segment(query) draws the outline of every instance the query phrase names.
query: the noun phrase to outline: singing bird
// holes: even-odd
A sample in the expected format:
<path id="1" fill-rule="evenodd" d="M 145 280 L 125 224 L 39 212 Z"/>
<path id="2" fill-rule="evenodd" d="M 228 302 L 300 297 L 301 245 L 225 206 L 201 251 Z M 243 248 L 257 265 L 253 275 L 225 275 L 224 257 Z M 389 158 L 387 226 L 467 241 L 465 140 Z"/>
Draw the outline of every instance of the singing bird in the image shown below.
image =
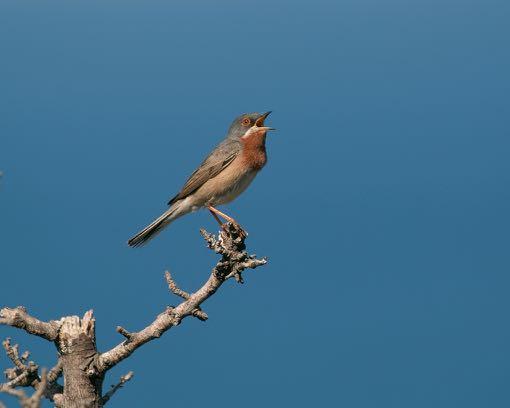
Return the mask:
<path id="1" fill-rule="evenodd" d="M 240 195 L 251 183 L 257 174 L 264 166 L 267 160 L 265 143 L 267 132 L 274 129 L 263 124 L 265 120 L 271 112 L 270 111 L 263 114 L 253 113 L 242 114 L 233 121 L 224 140 L 212 151 L 191 175 L 178 194 L 173 197 L 168 203 L 169 209 L 129 240 L 128 244 L 133 247 L 140 246 L 146 243 L 176 219 L 200 208 L 207 208 L 219 223 L 223 225 L 218 216 L 236 225 L 242 230 L 234 219 L 215 208 L 216 206 L 229 203 Z"/>

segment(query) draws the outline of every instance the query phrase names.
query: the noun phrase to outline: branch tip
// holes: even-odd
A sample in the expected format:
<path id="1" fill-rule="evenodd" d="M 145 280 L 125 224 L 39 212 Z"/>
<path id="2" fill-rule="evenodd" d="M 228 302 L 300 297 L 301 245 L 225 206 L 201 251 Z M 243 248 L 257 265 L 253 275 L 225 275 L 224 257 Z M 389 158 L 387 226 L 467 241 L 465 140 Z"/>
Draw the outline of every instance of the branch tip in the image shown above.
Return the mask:
<path id="1" fill-rule="evenodd" d="M 41 321 L 33 317 L 28 314 L 25 307 L 19 306 L 15 308 L 11 308 L 5 307 L 0 310 L 0 325 L 7 325 L 25 330 L 27 333 L 36 335 L 50 341 L 54 341 L 57 337 L 60 326 L 59 322 L 52 321 L 48 322 Z"/>
<path id="2" fill-rule="evenodd" d="M 123 387 L 124 384 L 131 380 L 134 374 L 132 370 L 125 375 L 120 377 L 120 379 L 118 383 L 114 385 L 112 385 L 110 390 L 101 398 L 101 401 L 103 405 L 107 403 L 110 399 L 119 389 Z"/>
<path id="3" fill-rule="evenodd" d="M 179 288 L 173 279 L 168 269 L 165 273 L 165 278 L 167 282 L 170 291 L 175 294 L 175 295 L 187 300 L 190 296 L 190 294 Z"/>
<path id="4" fill-rule="evenodd" d="M 165 278 L 168 285 L 170 291 L 176 295 L 188 301 L 191 295 L 178 287 L 173 278 L 168 270 L 165 273 Z M 196 317 L 202 321 L 206 321 L 208 318 L 207 314 L 197 307 L 191 314 Z M 173 310 L 173 307 L 170 309 Z"/>
<path id="5" fill-rule="evenodd" d="M 124 336 L 127 340 L 131 340 L 132 336 L 133 336 L 132 333 L 128 332 L 127 330 L 120 326 L 117 326 L 116 329 L 117 332 Z"/>

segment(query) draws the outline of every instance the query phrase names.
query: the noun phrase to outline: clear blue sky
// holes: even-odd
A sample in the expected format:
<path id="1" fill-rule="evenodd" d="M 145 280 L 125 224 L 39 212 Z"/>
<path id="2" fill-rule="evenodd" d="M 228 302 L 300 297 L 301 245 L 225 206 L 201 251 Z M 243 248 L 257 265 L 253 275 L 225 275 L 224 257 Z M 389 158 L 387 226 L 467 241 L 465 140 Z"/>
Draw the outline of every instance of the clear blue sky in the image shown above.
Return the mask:
<path id="1" fill-rule="evenodd" d="M 247 273 L 244 287 L 229 283 L 204 306 L 211 318 L 206 324 L 191 319 L 141 350 L 115 370 L 105 383 L 106 388 L 128 370 L 135 370 L 134 380 L 111 401 L 112 406 L 171 406 L 204 407 L 319 406 L 359 408 L 508 407 L 509 342 L 510 146 L 510 4 L 502 0 L 418 0 L 134 2 L 108 1 L 2 1 L 0 5 L 0 169 L 5 173 L 0 187 L 1 305 L 23 305 L 43 320 L 95 309 L 99 349 L 106 350 L 121 340 L 114 326 L 139 330 L 167 305 L 179 302 L 164 288 L 163 271 L 169 267 L 184 290 L 194 290 L 205 280 L 216 257 L 205 249 L 198 228 L 216 229 L 214 221 L 206 211 L 183 218 L 141 251 L 128 248 L 125 240 L 160 212 L 197 164 L 223 136 L 231 120 L 241 112 L 273 110 L 270 123 L 278 129 L 268 139 L 269 163 L 247 192 L 226 209 L 249 230 L 249 249 L 270 258 L 269 266 Z M 56 359 L 53 345 L 1 326 L 0 338 L 9 336 L 31 350 L 37 363 L 49 367 Z M 0 368 L 8 367 L 7 357 L 1 355 Z"/>

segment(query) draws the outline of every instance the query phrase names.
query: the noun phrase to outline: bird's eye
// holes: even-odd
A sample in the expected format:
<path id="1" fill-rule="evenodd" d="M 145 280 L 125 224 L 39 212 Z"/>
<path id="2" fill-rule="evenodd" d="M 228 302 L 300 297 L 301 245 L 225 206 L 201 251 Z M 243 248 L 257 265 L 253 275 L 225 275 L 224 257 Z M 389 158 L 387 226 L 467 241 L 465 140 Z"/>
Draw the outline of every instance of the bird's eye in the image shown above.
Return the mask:
<path id="1" fill-rule="evenodd" d="M 250 118 L 246 117 L 242 120 L 242 125 L 244 126 L 248 126 L 252 123 L 251 122 Z"/>

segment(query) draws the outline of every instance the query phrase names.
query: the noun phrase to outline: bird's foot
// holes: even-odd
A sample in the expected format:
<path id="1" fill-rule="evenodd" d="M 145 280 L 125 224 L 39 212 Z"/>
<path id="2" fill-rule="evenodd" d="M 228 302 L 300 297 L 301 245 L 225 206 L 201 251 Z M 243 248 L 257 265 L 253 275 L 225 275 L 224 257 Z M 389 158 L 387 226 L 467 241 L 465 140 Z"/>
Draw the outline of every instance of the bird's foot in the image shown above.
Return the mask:
<path id="1" fill-rule="evenodd" d="M 213 207 L 214 206 L 208 206 L 209 210 L 224 232 L 228 234 L 235 234 L 243 240 L 249 235 L 240 225 L 236 220 Z M 223 223 L 218 216 L 219 216 L 228 222 Z"/>
<path id="2" fill-rule="evenodd" d="M 221 228 L 225 233 L 235 237 L 236 236 L 237 236 L 243 240 L 247 238 L 248 234 L 241 226 L 241 225 L 234 220 L 233 220 L 226 223 L 221 224 Z"/>

